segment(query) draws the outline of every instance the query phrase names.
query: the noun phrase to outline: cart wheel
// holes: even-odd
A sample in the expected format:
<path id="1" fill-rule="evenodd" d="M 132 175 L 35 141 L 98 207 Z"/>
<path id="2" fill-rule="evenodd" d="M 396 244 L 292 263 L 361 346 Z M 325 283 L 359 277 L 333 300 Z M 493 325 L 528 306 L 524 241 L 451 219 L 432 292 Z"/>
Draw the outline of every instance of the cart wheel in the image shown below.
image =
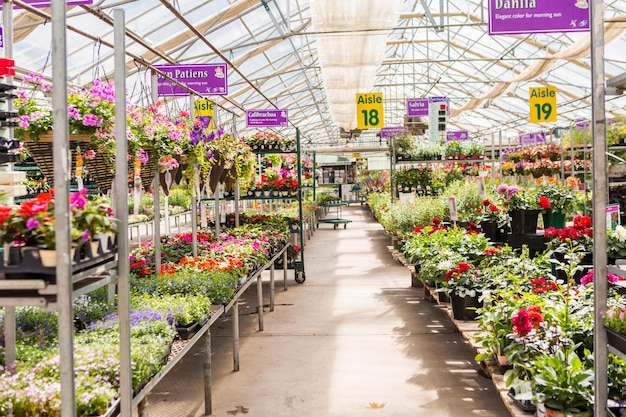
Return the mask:
<path id="1" fill-rule="evenodd" d="M 303 271 L 296 271 L 295 278 L 295 282 L 299 284 L 300 284 L 304 283 L 306 279 L 305 272 Z"/>
<path id="2" fill-rule="evenodd" d="M 334 224 L 333 227 L 335 230 L 339 227 L 338 226 L 337 224 Z"/>
<path id="3" fill-rule="evenodd" d="M 348 228 L 347 227 L 347 223 L 344 223 L 344 229 Z"/>
<path id="4" fill-rule="evenodd" d="M 319 223 L 317 223 L 317 228 L 319 228 Z"/>

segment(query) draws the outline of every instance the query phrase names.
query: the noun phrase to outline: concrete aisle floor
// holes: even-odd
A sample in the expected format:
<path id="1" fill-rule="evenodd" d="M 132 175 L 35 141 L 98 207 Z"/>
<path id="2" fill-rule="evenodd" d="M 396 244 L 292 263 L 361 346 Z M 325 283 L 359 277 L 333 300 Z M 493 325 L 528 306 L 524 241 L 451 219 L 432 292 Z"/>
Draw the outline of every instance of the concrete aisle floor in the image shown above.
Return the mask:
<path id="1" fill-rule="evenodd" d="M 365 206 L 345 207 L 343 216 L 353 221 L 344 231 L 323 223 L 307 243 L 305 253 L 306 283 L 297 285 L 290 270 L 288 291 L 282 292 L 282 271 L 277 273 L 276 308 L 272 313 L 265 309 L 263 333 L 258 331 L 255 286 L 250 288 L 240 305 L 240 371 L 233 372 L 231 325 L 229 314 L 212 326 L 213 398 L 213 416 L 280 417 L 329 417 L 394 416 L 463 417 L 467 416 L 502 417 L 509 415 L 491 381 L 478 374 L 473 352 L 440 308 L 423 299 L 423 290 L 410 287 L 410 272 L 392 259 L 386 247 L 390 240 Z M 192 417 L 204 415 L 203 354 L 199 345 L 151 392 L 147 409 L 151 417 Z M 270 302 L 266 281 L 265 304 Z"/>

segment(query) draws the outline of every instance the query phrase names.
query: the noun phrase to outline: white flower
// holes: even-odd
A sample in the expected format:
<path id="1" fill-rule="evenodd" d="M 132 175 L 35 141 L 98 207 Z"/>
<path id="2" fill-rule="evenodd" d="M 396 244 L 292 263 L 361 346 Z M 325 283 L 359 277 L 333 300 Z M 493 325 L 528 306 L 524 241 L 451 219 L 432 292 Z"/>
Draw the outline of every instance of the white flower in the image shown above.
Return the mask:
<path id="1" fill-rule="evenodd" d="M 437 266 L 437 269 L 441 271 L 448 271 L 453 268 L 454 264 L 451 260 L 443 260 L 439 262 Z"/>
<path id="2" fill-rule="evenodd" d="M 614 236 L 621 242 L 625 242 L 626 240 L 626 228 L 620 225 L 617 225 L 614 231 Z"/>

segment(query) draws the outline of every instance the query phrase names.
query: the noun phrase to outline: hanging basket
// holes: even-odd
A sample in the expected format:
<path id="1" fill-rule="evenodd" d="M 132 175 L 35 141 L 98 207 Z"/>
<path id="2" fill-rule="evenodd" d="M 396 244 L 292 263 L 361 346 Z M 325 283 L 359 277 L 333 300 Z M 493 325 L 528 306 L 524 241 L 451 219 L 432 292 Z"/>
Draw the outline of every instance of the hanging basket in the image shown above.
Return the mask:
<path id="1" fill-rule="evenodd" d="M 221 161 L 217 161 L 215 165 L 213 165 L 209 174 L 209 186 L 212 192 L 215 193 L 217 189 L 220 179 L 225 167 L 225 162 Z"/>
<path id="2" fill-rule="evenodd" d="M 54 187 L 53 137 L 52 133 L 41 134 L 37 143 L 27 135 L 24 139 L 24 145 L 51 187 Z M 96 152 L 95 157 L 91 160 L 85 160 L 85 171 L 98 185 L 102 190 L 106 190 L 110 188 L 114 175 L 110 163 L 104 156 L 102 152 Z M 74 156 L 77 146 L 80 146 L 82 152 L 91 149 L 90 144 L 90 135 L 85 134 L 79 135 L 69 135 L 69 147 L 72 153 L 71 162 L 71 173 L 75 173 L 76 161 Z"/>
<path id="3" fill-rule="evenodd" d="M 232 192 L 237 179 L 237 174 L 236 167 L 232 166 L 227 172 L 224 179 L 225 189 L 226 192 Z"/>
<path id="4" fill-rule="evenodd" d="M 99 151 L 91 146 L 91 136 L 87 134 L 69 134 L 69 146 L 72 153 L 71 162 L 71 170 L 72 176 L 75 171 L 75 166 L 76 162 L 75 153 L 77 146 L 81 146 L 81 152 L 91 149 L 95 151 L 95 157 L 90 160 L 84 160 L 85 178 L 91 178 L 103 192 L 111 189 L 114 177 L 114 159 L 105 157 L 104 153 Z M 26 135 L 23 141 L 26 148 L 51 187 L 54 187 L 53 138 L 52 132 L 40 135 L 39 139 L 36 143 L 30 136 Z M 149 163 L 141 167 L 141 177 L 142 185 L 145 189 L 150 186 L 157 171 L 156 163 L 153 159 L 153 152 L 148 150 Z M 133 172 L 132 160 L 129 164 L 129 174 Z"/>

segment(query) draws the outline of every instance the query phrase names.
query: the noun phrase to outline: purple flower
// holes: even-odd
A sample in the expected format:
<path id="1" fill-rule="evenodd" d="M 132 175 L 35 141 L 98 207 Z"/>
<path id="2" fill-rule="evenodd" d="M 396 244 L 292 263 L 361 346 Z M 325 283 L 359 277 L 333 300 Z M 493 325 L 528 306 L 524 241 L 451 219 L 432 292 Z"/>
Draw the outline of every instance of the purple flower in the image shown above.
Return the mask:
<path id="1" fill-rule="evenodd" d="M 68 105 L 68 118 L 70 118 L 76 120 L 80 120 L 80 113 L 78 109 L 70 105 L 69 107 Z"/>
<path id="2" fill-rule="evenodd" d="M 101 120 L 98 116 L 91 114 L 85 114 L 83 118 L 83 125 L 88 126 L 96 126 L 96 127 L 101 125 Z"/>
<path id="3" fill-rule="evenodd" d="M 41 224 L 39 221 L 33 218 L 28 218 L 25 223 L 26 226 L 28 230 L 32 230 L 40 226 Z"/>
<path id="4" fill-rule="evenodd" d="M 496 191 L 499 195 L 503 195 L 507 192 L 508 186 L 507 184 L 503 183 L 499 185 L 498 186 L 496 190 Z"/>
<path id="5" fill-rule="evenodd" d="M 520 191 L 519 187 L 515 186 L 509 186 L 506 192 L 507 194 L 507 199 L 513 198 L 511 197 L 516 194 Z"/>

